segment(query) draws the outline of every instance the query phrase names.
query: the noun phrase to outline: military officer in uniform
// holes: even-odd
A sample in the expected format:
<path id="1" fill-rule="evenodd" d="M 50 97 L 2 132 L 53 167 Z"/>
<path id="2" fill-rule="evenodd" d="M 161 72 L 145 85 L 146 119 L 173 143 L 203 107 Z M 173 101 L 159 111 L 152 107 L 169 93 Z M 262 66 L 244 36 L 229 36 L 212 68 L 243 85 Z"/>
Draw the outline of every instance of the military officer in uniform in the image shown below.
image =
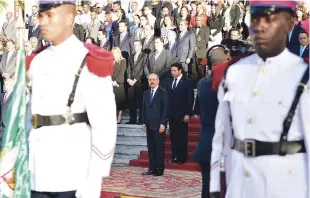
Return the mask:
<path id="1" fill-rule="evenodd" d="M 219 197 L 221 189 L 220 181 L 220 165 L 221 153 L 223 153 L 226 171 L 226 198 L 309 198 L 309 183 L 310 179 L 309 160 L 310 137 L 309 114 L 309 65 L 305 63 L 303 59 L 291 53 L 286 47 L 286 38 L 294 23 L 294 15 L 295 3 L 291 1 L 270 1 L 254 0 L 249 2 L 251 7 L 251 30 L 253 34 L 257 53 L 242 59 L 229 67 L 223 78 L 218 94 L 219 106 L 216 121 L 216 131 L 213 141 L 213 147 L 211 163 L 211 177 L 210 190 L 212 197 Z"/>
<path id="2" fill-rule="evenodd" d="M 75 15 L 75 1 L 54 1 L 40 0 L 39 17 L 42 36 L 46 40 L 51 41 L 51 45 L 29 57 L 27 61 L 29 67 L 28 71 L 32 87 L 31 110 L 33 117 L 33 128 L 30 132 L 29 139 L 29 167 L 31 174 L 31 180 L 32 198 L 100 198 L 102 178 L 109 176 L 115 146 L 117 129 L 115 100 L 112 87 L 111 75 L 113 71 L 113 57 L 111 53 L 91 44 L 83 44 L 73 33 L 72 26 Z"/>

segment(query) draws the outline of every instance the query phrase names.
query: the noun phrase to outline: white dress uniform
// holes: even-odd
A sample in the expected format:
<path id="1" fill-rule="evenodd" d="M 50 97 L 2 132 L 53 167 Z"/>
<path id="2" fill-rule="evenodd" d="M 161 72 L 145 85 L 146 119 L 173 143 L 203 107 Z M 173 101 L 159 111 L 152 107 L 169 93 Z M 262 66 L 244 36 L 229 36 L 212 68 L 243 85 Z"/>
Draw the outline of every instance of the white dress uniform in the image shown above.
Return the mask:
<path id="1" fill-rule="evenodd" d="M 306 63 L 302 59 L 285 49 L 282 53 L 275 57 L 269 58 L 264 61 L 256 54 L 241 60 L 235 64 L 229 67 L 226 77 L 226 84 L 229 90 L 224 94 L 221 84 L 218 95 L 219 105 L 216 121 L 216 132 L 213 142 L 213 149 L 211 163 L 211 175 L 210 192 L 220 192 L 220 184 L 219 165 L 221 153 L 224 150 L 226 173 L 226 181 L 227 187 L 226 198 L 309 198 L 309 152 L 305 153 L 289 154 L 283 156 L 273 155 L 254 157 L 245 157 L 244 154 L 230 148 L 232 140 L 232 129 L 233 128 L 235 138 L 243 141 L 247 139 L 257 140 L 267 142 L 279 142 L 282 131 L 283 122 L 288 112 L 301 79 L 307 67 Z M 305 140 L 305 146 L 307 151 L 309 151 L 310 141 L 309 110 L 310 112 L 309 99 L 309 85 L 302 94 L 288 134 L 288 141 Z M 222 143 L 222 129 L 224 129 L 224 149 Z M 232 128 L 229 116 L 231 112 L 232 118 Z"/>
<path id="2" fill-rule="evenodd" d="M 88 117 L 91 127 L 85 123 L 79 123 L 71 125 L 66 124 L 55 126 L 47 126 L 35 129 L 30 132 L 29 140 L 30 154 L 29 164 L 31 175 L 31 187 L 33 191 L 54 192 L 77 191 L 83 194 L 82 198 L 100 198 L 102 176 L 103 178 L 109 176 L 116 140 L 117 127 L 115 98 L 113 93 L 111 77 L 100 77 L 89 71 L 86 65 L 82 71 L 77 87 L 74 101 L 72 105 L 72 113 L 78 113 L 87 112 Z M 66 113 L 66 106 L 74 83 L 75 75 L 78 71 L 83 59 L 89 50 L 73 35 L 62 43 L 56 46 L 50 46 L 46 49 L 35 56 L 31 63 L 29 71 L 32 87 L 31 104 L 32 114 L 37 114 L 45 116 L 60 115 Z"/>

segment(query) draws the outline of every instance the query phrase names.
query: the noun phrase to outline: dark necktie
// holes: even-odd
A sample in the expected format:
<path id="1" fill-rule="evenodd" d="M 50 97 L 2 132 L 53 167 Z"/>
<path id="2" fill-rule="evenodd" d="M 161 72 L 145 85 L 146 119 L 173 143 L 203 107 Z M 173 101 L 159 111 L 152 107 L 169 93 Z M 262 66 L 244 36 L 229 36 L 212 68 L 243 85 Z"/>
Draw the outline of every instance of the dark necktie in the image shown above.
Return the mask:
<path id="1" fill-rule="evenodd" d="M 174 90 L 176 88 L 177 82 L 177 78 L 175 78 L 172 88 Z"/>
<path id="2" fill-rule="evenodd" d="M 153 88 L 152 90 L 151 88 L 150 99 L 150 103 L 151 103 L 153 98 L 154 92 Z"/>

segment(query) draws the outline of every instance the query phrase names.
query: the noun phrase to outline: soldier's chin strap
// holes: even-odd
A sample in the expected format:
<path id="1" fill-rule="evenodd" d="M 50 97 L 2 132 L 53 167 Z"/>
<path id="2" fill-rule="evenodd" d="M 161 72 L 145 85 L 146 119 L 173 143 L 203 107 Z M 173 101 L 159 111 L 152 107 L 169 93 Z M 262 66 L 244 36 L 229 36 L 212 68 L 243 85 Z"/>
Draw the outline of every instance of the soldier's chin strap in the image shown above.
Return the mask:
<path id="1" fill-rule="evenodd" d="M 280 155 L 283 156 L 287 154 L 287 138 L 288 140 L 287 136 L 292 123 L 295 112 L 300 99 L 303 92 L 307 87 L 307 84 L 309 80 L 309 63 L 307 67 L 307 68 L 299 84 L 294 98 L 289 111 L 283 123 L 283 131 L 280 138 Z"/>

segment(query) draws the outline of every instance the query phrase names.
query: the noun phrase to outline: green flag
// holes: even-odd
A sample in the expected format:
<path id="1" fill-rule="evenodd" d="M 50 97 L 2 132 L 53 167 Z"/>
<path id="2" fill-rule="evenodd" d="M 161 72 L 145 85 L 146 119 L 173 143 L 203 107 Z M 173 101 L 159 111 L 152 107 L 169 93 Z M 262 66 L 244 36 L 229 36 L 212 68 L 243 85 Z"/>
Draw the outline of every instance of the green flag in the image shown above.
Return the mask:
<path id="1" fill-rule="evenodd" d="M 6 116 L 5 124 L 4 137 L 2 141 L 2 149 L 0 155 L 0 198 L 31 198 L 30 179 L 30 175 L 28 167 L 28 137 L 26 127 L 26 78 L 25 53 L 23 44 L 21 44 L 18 53 L 16 74 L 17 76 L 16 83 L 13 89 Z"/>

